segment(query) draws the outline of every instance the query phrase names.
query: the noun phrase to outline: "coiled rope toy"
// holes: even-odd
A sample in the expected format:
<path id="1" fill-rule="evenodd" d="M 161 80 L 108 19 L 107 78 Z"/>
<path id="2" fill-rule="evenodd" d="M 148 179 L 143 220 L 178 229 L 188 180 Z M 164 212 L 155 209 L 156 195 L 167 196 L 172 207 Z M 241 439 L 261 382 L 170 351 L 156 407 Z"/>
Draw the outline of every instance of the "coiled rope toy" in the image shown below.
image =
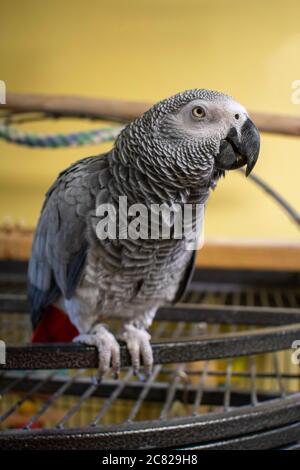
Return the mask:
<path id="1" fill-rule="evenodd" d="M 10 143 L 26 146 L 34 147 L 53 148 L 74 146 L 95 145 L 115 140 L 122 127 L 102 128 L 89 130 L 66 134 L 51 134 L 47 135 L 24 132 L 10 125 L 4 123 L 0 123 L 0 138 Z"/>

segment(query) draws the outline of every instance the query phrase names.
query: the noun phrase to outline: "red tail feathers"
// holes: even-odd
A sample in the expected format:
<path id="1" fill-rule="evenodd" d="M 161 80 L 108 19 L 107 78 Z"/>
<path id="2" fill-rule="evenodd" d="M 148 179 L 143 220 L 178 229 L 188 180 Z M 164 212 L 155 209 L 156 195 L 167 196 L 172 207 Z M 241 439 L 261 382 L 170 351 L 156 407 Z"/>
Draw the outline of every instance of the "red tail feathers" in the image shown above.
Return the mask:
<path id="1" fill-rule="evenodd" d="M 45 342 L 50 343 L 71 342 L 73 338 L 79 334 L 78 330 L 71 322 L 66 314 L 61 310 L 55 306 L 51 305 L 44 310 L 40 321 L 36 327 L 33 332 L 32 339 L 32 343 L 43 343 Z"/>

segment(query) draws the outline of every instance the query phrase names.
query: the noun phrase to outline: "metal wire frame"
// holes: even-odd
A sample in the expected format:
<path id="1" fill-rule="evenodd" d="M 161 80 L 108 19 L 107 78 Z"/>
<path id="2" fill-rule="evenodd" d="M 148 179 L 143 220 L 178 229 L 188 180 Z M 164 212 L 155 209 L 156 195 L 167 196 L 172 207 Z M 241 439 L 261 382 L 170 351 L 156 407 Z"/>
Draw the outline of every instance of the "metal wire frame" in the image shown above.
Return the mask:
<path id="1" fill-rule="evenodd" d="M 156 356 L 158 362 L 164 357 L 159 351 L 167 349 L 171 363 L 180 357 L 180 364 L 168 366 L 157 363 L 149 380 L 142 382 L 134 378 L 131 369 L 124 370 L 121 380 L 105 380 L 99 388 L 93 384 L 82 369 L 73 372 L 71 376 L 62 376 L 60 370 L 29 371 L 0 371 L 0 392 L 5 397 L 13 393 L 14 400 L 4 409 L 0 419 L 4 424 L 28 399 L 38 396 L 43 398 L 39 406 L 24 424 L 22 430 L 6 430 L 0 434 L 0 448 L 73 448 L 116 449 L 162 447 L 233 448 L 294 448 L 299 440 L 300 395 L 288 384 L 300 381 L 299 372 L 291 373 L 277 353 L 262 355 L 269 368 L 267 372 L 260 369 L 261 359 L 252 354 L 245 358 L 248 366 L 236 371 L 235 360 L 232 356 L 225 360 L 227 344 L 235 344 L 236 338 L 260 338 L 265 351 L 270 339 L 277 352 L 286 342 L 287 347 L 295 328 L 289 322 L 299 321 L 299 288 L 297 278 L 291 283 L 290 275 L 285 283 L 280 280 L 275 287 L 267 280 L 257 286 L 240 276 L 240 283 L 201 283 L 197 272 L 192 289 L 186 299 L 194 304 L 183 304 L 174 309 L 168 307 L 160 312 L 160 319 L 154 328 Z M 216 361 L 208 358 L 205 351 L 201 365 L 186 364 L 187 358 L 181 354 L 191 343 L 195 347 L 191 357 L 199 356 L 195 349 L 198 345 L 208 347 L 213 339 L 221 341 L 220 352 L 222 359 L 222 369 L 215 367 Z M 36 430 L 33 426 L 57 403 L 65 397 L 72 397 L 73 401 L 51 429 Z M 109 427 L 106 422 L 110 412 L 122 401 L 128 403 L 127 416 L 118 424 Z M 73 420 L 92 399 L 103 400 L 91 412 L 92 416 L 84 425 L 76 426 Z M 158 406 L 155 419 L 144 421 L 142 412 L 155 402 Z M 5 295 L 22 295 L 22 289 L 7 286 L 2 290 L 0 281 L 0 291 Z M 179 418 L 174 417 L 173 405 L 177 403 L 183 407 L 185 417 Z M 17 362 L 20 366 L 24 349 L 19 349 L 19 357 Z M 12 320 L 16 317 L 11 308 L 7 318 Z M 261 381 L 269 381 L 269 385 L 261 388 Z M 215 358 L 219 355 L 212 348 L 211 353 Z M 239 345 L 239 355 L 246 349 Z M 126 365 L 127 357 L 123 349 L 123 358 Z M 200 301 L 208 302 L 204 306 L 196 303 Z M 275 307 L 268 307 L 271 298 Z M 198 323 L 206 320 L 206 327 Z M 269 340 L 264 344 L 265 332 Z M 83 347 L 82 355 L 89 352 Z M 279 325 L 269 328 L 264 325 Z M 77 350 L 73 350 L 73 355 L 77 356 Z M 214 380 L 214 384 L 209 386 L 210 380 Z M 219 303 L 213 306 L 210 301 Z"/>
<path id="2" fill-rule="evenodd" d="M 181 399 L 185 406 L 190 405 L 188 413 L 192 417 L 201 417 L 200 424 L 205 416 L 207 421 L 214 420 L 216 429 L 219 425 L 217 419 L 222 416 L 222 421 L 229 419 L 249 419 L 248 431 L 256 429 L 251 425 L 253 410 L 258 413 L 256 417 L 262 429 L 280 425 L 294 424 L 299 418 L 299 393 L 287 396 L 280 384 L 277 391 L 257 391 L 256 384 L 257 377 L 263 377 L 267 375 L 257 373 L 257 361 L 255 357 L 249 356 L 249 372 L 233 372 L 231 359 L 223 371 L 210 370 L 212 364 L 205 362 L 202 369 L 198 370 L 179 369 L 174 367 L 165 369 L 158 365 L 147 382 L 132 382 L 132 369 L 128 370 L 122 380 L 107 380 L 100 387 L 94 386 L 81 370 L 71 377 L 64 377 L 54 372 L 45 371 L 39 375 L 26 371 L 20 377 L 20 372 L 9 372 L 0 376 L 1 393 L 4 397 L 9 391 L 21 392 L 21 396 L 1 415 L 0 421 L 4 421 L 11 415 L 29 398 L 35 396 L 37 392 L 47 397 L 23 428 L 27 436 L 25 441 L 19 431 L 7 431 L 0 436 L 0 445 L 5 448 L 11 445 L 12 434 L 17 441 L 16 446 L 44 446 L 44 431 L 35 431 L 28 433 L 32 426 L 62 395 L 67 394 L 78 398 L 54 427 L 53 438 L 57 435 L 63 448 L 69 447 L 71 435 L 74 439 L 74 445 L 81 447 L 82 434 L 90 435 L 91 428 L 97 428 L 97 434 L 93 433 L 85 443 L 94 446 L 98 435 L 101 443 L 96 445 L 97 448 L 108 448 L 106 439 L 102 440 L 104 430 L 100 422 L 117 400 L 124 399 L 134 401 L 131 410 L 123 423 L 108 429 L 112 441 L 108 447 L 118 448 L 120 440 L 114 441 L 115 434 L 123 433 L 126 427 L 126 436 L 123 445 L 135 447 L 137 443 L 136 428 L 130 426 L 141 407 L 147 402 L 161 402 L 160 420 L 150 422 L 145 428 L 145 423 L 139 423 L 148 435 L 145 445 L 154 445 L 157 431 L 163 432 L 161 446 L 169 438 L 174 438 L 173 433 L 169 436 L 170 403 Z M 82 429 L 80 436 L 77 429 L 69 428 L 67 432 L 62 432 L 70 419 L 92 395 L 96 397 L 106 398 L 106 400 L 94 414 L 93 419 Z M 197 421 L 191 419 L 189 423 L 182 419 L 174 422 L 183 427 L 180 442 L 176 439 L 172 445 L 181 445 L 201 442 L 200 435 L 196 433 L 196 441 L 190 440 L 191 429 L 188 425 L 194 427 Z M 211 376 L 226 377 L 223 387 L 203 389 L 203 375 L 204 371 Z M 202 404 L 220 407 L 224 413 L 199 415 L 199 389 L 201 389 Z M 233 385 L 232 377 L 251 378 L 250 389 L 241 390 Z M 274 371 L 271 375 L 280 383 L 284 378 L 293 379 L 290 375 L 281 375 L 274 360 Z M 167 382 L 155 381 L 158 368 L 161 368 L 161 373 L 170 377 Z M 185 326 L 183 322 L 174 329 L 173 336 L 179 335 Z M 270 414 L 268 421 L 261 421 L 260 411 Z M 156 331 L 157 336 L 161 334 L 167 324 L 162 323 Z M 200 380 L 195 384 L 190 380 L 193 375 Z M 282 413 L 280 403 L 287 414 Z M 45 447 L 52 447 L 48 442 Z M 281 420 L 277 419 L 281 412 Z M 52 444 L 56 448 L 55 439 Z M 243 430 L 239 428 L 240 436 Z M 185 379 L 179 381 L 179 377 Z M 299 374 L 295 377 L 300 378 Z"/>
<path id="3" fill-rule="evenodd" d="M 226 324 L 230 324 L 234 323 L 239 324 L 276 325 L 283 325 L 293 323 L 300 321 L 300 308 L 294 308 L 262 307 L 238 305 L 225 305 L 195 304 L 190 303 L 187 305 L 186 303 L 170 307 L 162 307 L 157 314 L 157 319 L 168 321 L 179 321 L 183 319 L 192 322 L 207 322 L 211 323 L 218 322 Z M 25 294 L 0 294 L 0 312 L 11 313 L 29 313 L 29 307 Z M 246 293 L 251 296 L 251 289 Z M 199 295 L 200 300 L 202 295 Z"/>
<path id="4" fill-rule="evenodd" d="M 277 399 L 265 401 L 256 405 L 243 406 L 224 412 L 206 414 L 183 418 L 163 419 L 144 422 L 127 422 L 112 426 L 90 426 L 82 428 L 56 428 L 40 430 L 16 430 L 3 432 L 0 436 L 0 448 L 14 448 L 73 449 L 134 449 L 138 448 L 188 446 L 194 444 L 202 448 L 247 448 L 251 443 L 251 448 L 264 447 L 270 448 L 298 441 L 300 434 L 300 394 L 295 394 L 285 399 Z M 264 438 L 264 446 L 259 441 L 259 437 Z"/>

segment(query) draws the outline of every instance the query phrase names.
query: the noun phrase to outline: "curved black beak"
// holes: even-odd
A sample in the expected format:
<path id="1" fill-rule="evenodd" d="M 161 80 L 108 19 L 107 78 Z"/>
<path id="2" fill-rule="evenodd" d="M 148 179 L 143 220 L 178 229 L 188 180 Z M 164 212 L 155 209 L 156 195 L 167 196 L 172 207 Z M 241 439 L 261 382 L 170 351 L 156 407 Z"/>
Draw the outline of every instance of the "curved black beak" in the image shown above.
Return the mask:
<path id="1" fill-rule="evenodd" d="M 239 168 L 247 164 L 246 171 L 246 177 L 250 174 L 255 165 L 258 158 L 260 147 L 260 136 L 258 130 L 252 121 L 248 117 L 241 129 L 240 138 L 234 126 L 231 128 L 226 138 L 221 141 L 220 149 L 219 153 L 216 157 L 216 166 L 221 169 L 228 170 Z"/>

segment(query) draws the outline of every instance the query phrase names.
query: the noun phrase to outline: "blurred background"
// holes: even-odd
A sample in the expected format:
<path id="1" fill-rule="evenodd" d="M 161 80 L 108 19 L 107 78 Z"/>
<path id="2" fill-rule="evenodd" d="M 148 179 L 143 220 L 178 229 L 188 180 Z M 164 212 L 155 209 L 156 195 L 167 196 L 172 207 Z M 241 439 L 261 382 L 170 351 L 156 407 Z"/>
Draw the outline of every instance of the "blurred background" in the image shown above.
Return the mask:
<path id="1" fill-rule="evenodd" d="M 58 94 L 154 102 L 183 90 L 196 87 L 215 89 L 232 95 L 249 110 L 300 116 L 300 106 L 292 103 L 293 83 L 300 78 L 300 0 L 87 0 L 23 0 L 0 0 L 0 80 L 5 81 L 8 92 Z M 299 231 L 282 210 L 249 180 L 235 172 L 230 172 L 219 184 L 209 201 L 205 225 L 205 240 L 242 241 L 250 256 L 240 263 L 240 253 L 230 250 L 227 262 L 217 249 L 218 242 L 207 252 L 206 265 L 221 267 L 259 267 L 261 257 L 267 267 L 283 268 L 299 270 Z M 60 171 L 78 159 L 104 152 L 113 144 L 53 149 L 28 148 L 6 143 L 0 139 L 0 228 L 21 224 L 29 228 L 35 227 L 45 193 Z M 270 393 L 276 391 L 285 399 L 286 392 L 299 391 L 299 367 L 292 365 L 289 352 L 232 358 L 188 365 L 187 370 L 210 372 L 203 383 L 208 390 L 215 390 L 220 398 L 218 408 L 207 399 L 199 408 L 199 413 L 231 409 L 231 389 L 250 395 L 251 405 L 256 406 L 256 389 Z M 248 285 L 238 270 L 228 277 L 228 270 L 206 278 L 210 271 L 203 271 L 204 288 L 189 294 L 189 302 L 224 308 L 224 313 L 248 307 L 279 307 L 274 315 L 282 308 L 299 308 L 300 297 L 297 273 L 290 276 L 268 273 L 268 289 L 262 274 L 249 276 Z M 300 188 L 300 138 L 263 134 L 261 155 L 254 172 L 265 180 L 299 210 Z M 46 391 L 43 396 L 35 385 L 28 394 L 4 386 L 0 389 L 9 391 L 0 403 L 0 414 L 8 410 L 6 428 L 23 427 L 34 415 L 33 427 L 54 427 L 79 398 L 68 391 L 54 402 L 49 412 L 36 414 L 49 401 Z M 13 264 L 6 264 L 6 259 L 28 258 L 31 231 L 27 237 L 28 243 L 22 253 L 17 246 L 18 237 L 2 237 L 0 229 L 0 297 L 12 299 L 25 293 L 25 264 L 22 273 L 5 273 Z M 28 316 L 23 313 L 8 313 L 2 308 L 0 319 L 1 336 L 10 344 L 24 345 L 28 343 L 31 333 Z M 100 127 L 103 123 L 80 119 L 49 120 L 24 124 L 19 128 L 38 133 L 65 133 Z M 255 329 L 255 324 L 240 325 L 195 323 L 197 330 L 195 334 L 191 323 L 174 323 L 178 335 L 183 337 L 231 332 L 232 342 L 236 333 Z M 168 416 L 185 416 L 193 410 L 185 401 L 187 382 L 182 368 L 179 376 L 172 364 L 172 372 L 162 369 L 157 380 L 166 383 L 165 391 L 174 389 L 174 383 L 184 384 L 184 394 L 173 402 Z M 71 415 L 71 426 L 82 426 L 93 418 L 103 404 L 106 396 L 96 397 L 87 394 L 77 415 Z M 119 422 L 127 418 L 135 401 L 116 400 L 105 419 L 104 424 Z M 138 419 L 156 419 L 162 409 L 158 403 L 147 402 L 139 413 Z M 272 242 L 290 247 L 296 242 L 298 250 L 281 252 L 279 256 L 265 250 Z M 255 241 L 262 242 L 253 262 L 253 252 L 249 248 Z M 70 372 L 60 370 L 58 376 L 67 380 Z M 170 336 L 173 326 L 167 323 L 165 338 Z M 12 249 L 9 257 L 5 247 L 9 240 Z M 32 379 L 44 379 L 41 370 Z M 196 384 L 197 378 L 193 375 L 190 384 Z M 278 351 L 284 348 L 278 338 Z M 21 374 L 14 383 L 21 383 Z M 286 379 L 282 385 L 283 372 Z"/>
<path id="2" fill-rule="evenodd" d="M 0 29 L 0 79 L 6 82 L 7 90 L 28 93 L 71 94 L 95 97 L 119 98 L 127 100 L 156 101 L 182 90 L 195 87 L 216 89 L 232 95 L 249 110 L 300 115 L 300 106 L 292 103 L 292 83 L 300 77 L 300 3 L 296 0 L 253 0 L 247 3 L 236 0 L 133 0 L 88 1 L 72 0 L 44 2 L 36 0 L 1 0 Z M 46 150 L 14 146 L 0 141 L 0 224 L 22 222 L 28 227 L 35 227 L 45 192 L 60 170 L 79 158 L 99 153 L 107 149 L 111 144 L 88 147 Z M 298 230 L 275 204 L 250 182 L 239 174 L 231 172 L 219 185 L 210 200 L 207 213 L 205 233 L 211 239 L 299 241 Z M 299 208 L 300 138 L 263 135 L 261 156 L 254 171 L 282 194 L 294 207 Z M 39 132 L 66 132 L 99 127 L 97 123 L 70 119 L 57 122 L 30 123 L 22 128 Z"/>

